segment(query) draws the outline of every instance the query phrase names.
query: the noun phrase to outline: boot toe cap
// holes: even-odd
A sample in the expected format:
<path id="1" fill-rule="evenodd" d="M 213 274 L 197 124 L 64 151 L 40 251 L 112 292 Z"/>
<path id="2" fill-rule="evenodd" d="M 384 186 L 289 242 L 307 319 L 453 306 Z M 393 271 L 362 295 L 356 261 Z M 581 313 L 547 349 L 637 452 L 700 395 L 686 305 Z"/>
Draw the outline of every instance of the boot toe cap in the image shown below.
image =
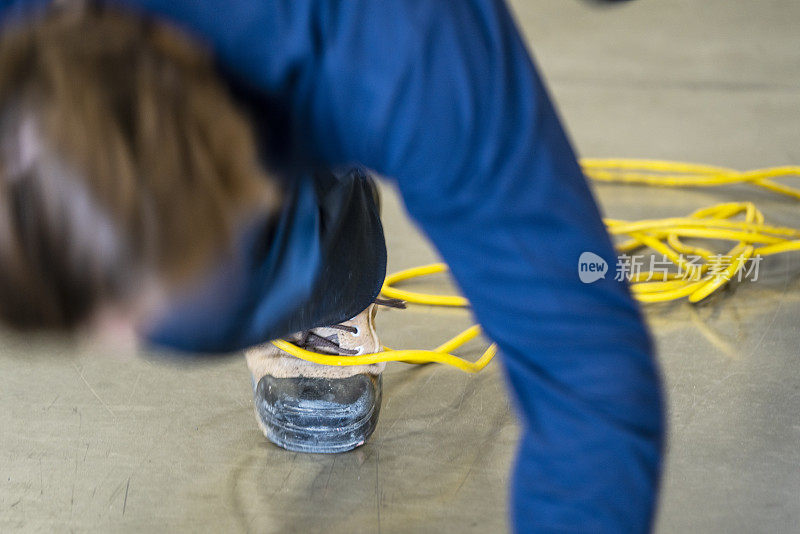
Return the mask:
<path id="1" fill-rule="evenodd" d="M 328 453 L 348 451 L 364 443 L 376 427 L 381 401 L 381 376 L 358 374 L 350 377 L 333 379 L 301 377 L 293 378 L 278 378 L 268 375 L 261 378 L 255 388 L 255 407 L 257 416 L 266 436 L 274 443 L 289 450 L 304 452 Z"/>

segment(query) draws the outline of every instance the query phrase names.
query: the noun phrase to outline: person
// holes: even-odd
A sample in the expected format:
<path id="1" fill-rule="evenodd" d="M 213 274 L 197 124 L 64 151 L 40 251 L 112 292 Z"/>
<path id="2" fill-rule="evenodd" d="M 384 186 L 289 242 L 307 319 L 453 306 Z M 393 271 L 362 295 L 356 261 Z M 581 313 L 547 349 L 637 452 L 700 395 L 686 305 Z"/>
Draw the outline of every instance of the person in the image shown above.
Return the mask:
<path id="1" fill-rule="evenodd" d="M 380 368 L 356 369 L 349 377 L 297 363 L 262 343 L 285 335 L 318 349 L 347 355 L 378 348 L 371 321 L 385 268 L 385 250 L 370 169 L 396 182 L 407 208 L 443 255 L 487 335 L 497 342 L 523 430 L 512 481 L 511 518 L 516 531 L 643 532 L 651 528 L 659 477 L 664 427 L 660 383 L 647 330 L 626 285 L 609 277 L 585 284 L 578 278 L 578 257 L 587 250 L 614 265 L 614 250 L 561 123 L 506 5 L 501 0 L 427 1 L 233 0 L 223 3 L 188 0 L 111 0 L 103 3 L 134 12 L 145 21 L 114 54 L 98 44 L 112 39 L 113 30 L 95 41 L 92 69 L 66 70 L 66 49 L 39 30 L 18 41 L 4 39 L 0 56 L 0 125 L 3 172 L 0 229 L 0 315 L 16 327 L 73 329 L 86 322 L 131 324 L 155 343 L 194 352 L 220 352 L 248 348 L 259 420 L 273 440 L 289 448 L 318 440 L 338 451 L 369 437 L 380 402 Z M 153 27 L 157 20 L 182 28 L 212 52 L 220 80 L 187 48 Z M 6 35 L 46 8 L 41 1 L 5 1 Z M 71 42 L 86 60 L 91 24 L 78 23 L 84 39 Z M 353 439 L 330 432 L 344 421 Z M 89 92 L 80 86 L 89 73 L 97 77 Z M 340 419 L 350 406 L 358 417 Z M 236 101 L 227 103 L 221 82 Z M 45 48 L 23 54 L 32 43 Z"/>

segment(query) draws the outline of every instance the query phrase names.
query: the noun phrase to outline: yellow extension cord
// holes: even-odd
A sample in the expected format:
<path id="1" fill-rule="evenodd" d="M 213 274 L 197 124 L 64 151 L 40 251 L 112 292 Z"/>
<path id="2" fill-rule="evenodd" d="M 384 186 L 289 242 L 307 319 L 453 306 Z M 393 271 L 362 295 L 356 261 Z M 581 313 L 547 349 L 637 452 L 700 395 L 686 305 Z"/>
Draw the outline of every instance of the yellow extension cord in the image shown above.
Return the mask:
<path id="1" fill-rule="evenodd" d="M 618 252 L 625 254 L 638 249 L 648 248 L 662 255 L 678 268 L 679 273 L 658 271 L 662 280 L 652 280 L 655 273 L 650 271 L 631 273 L 631 291 L 640 302 L 663 302 L 687 297 L 691 303 L 699 302 L 724 286 L 743 269 L 750 258 L 800 250 L 800 229 L 767 225 L 761 212 L 750 202 L 720 204 L 698 210 L 685 217 L 631 221 L 608 219 L 604 221 L 612 237 L 627 237 L 616 245 Z M 662 161 L 619 159 L 586 159 L 581 161 L 585 175 L 595 181 L 668 187 L 709 187 L 745 183 L 800 200 L 800 190 L 774 181 L 782 177 L 800 177 L 800 166 L 787 166 L 741 172 L 714 166 Z M 476 362 L 471 362 L 450 353 L 481 334 L 480 326 L 476 324 L 433 350 L 394 350 L 384 347 L 385 352 L 355 356 L 335 356 L 308 351 L 283 340 L 272 341 L 275 346 L 299 358 L 319 364 L 338 366 L 364 365 L 382 362 L 397 361 L 415 364 L 442 363 L 470 373 L 478 372 L 488 364 L 497 352 L 493 343 Z M 381 291 L 383 296 L 422 305 L 467 307 L 470 303 L 462 296 L 426 294 L 399 289 L 393 285 L 413 278 L 448 271 L 444 262 L 404 270 L 387 276 Z M 736 244 L 723 255 L 702 247 L 683 243 L 682 238 L 732 241 Z M 702 261 L 698 264 L 688 265 L 684 255 L 690 255 Z M 694 275 L 688 279 L 682 273 L 690 270 Z"/>

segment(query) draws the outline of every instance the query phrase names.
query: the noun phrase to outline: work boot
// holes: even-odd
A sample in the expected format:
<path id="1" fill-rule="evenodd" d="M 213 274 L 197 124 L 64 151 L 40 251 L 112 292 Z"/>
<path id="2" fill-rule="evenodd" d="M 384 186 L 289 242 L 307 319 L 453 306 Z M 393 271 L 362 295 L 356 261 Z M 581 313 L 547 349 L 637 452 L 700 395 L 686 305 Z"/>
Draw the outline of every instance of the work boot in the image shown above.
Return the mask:
<path id="1" fill-rule="evenodd" d="M 331 366 L 315 364 L 295 357 L 268 343 L 249 350 L 245 354 L 254 385 L 254 408 L 257 421 L 265 436 L 274 443 L 288 450 L 313 453 L 332 453 L 348 451 L 365 443 L 376 427 L 381 404 L 383 363 L 353 366 Z M 374 325 L 377 304 L 372 304 L 354 318 L 342 323 L 301 332 L 289 336 L 286 340 L 308 350 L 332 355 L 353 356 L 378 352 L 382 350 Z"/>

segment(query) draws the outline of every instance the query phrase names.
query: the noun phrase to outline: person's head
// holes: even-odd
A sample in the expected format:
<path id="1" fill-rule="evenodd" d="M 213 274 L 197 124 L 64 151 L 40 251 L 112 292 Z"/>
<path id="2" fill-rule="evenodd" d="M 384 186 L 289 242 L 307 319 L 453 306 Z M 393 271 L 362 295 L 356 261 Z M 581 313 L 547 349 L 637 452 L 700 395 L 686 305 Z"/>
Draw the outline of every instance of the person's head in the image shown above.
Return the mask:
<path id="1" fill-rule="evenodd" d="M 260 166 L 251 128 L 218 79 L 211 59 L 201 48 L 170 28 L 132 15 L 96 8 L 51 13 L 27 24 L 4 29 L 0 35 L 0 321 L 19 330 L 43 329 L 72 331 L 89 325 L 108 308 L 137 314 L 150 306 L 148 296 L 165 294 L 209 268 L 229 246 L 235 230 L 258 214 L 266 216 L 277 209 L 278 189 Z"/>

